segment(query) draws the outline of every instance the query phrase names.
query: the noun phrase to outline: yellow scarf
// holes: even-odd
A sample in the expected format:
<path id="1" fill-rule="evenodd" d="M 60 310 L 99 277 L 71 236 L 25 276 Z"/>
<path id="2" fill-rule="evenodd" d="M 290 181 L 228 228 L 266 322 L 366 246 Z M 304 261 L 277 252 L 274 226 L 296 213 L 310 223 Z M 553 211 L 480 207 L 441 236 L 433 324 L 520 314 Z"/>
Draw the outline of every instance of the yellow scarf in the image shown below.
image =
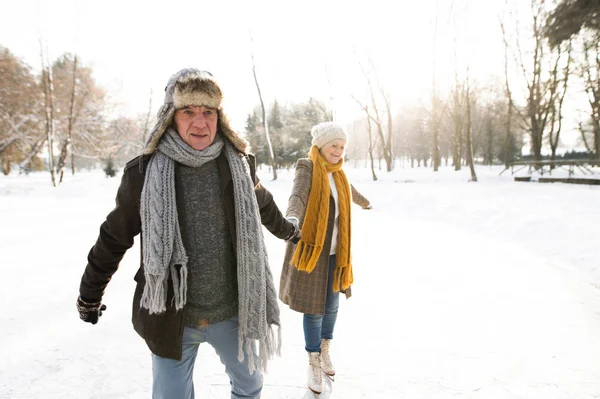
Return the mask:
<path id="1" fill-rule="evenodd" d="M 326 235 L 329 212 L 330 187 L 327 173 L 332 172 L 338 195 L 339 214 L 336 265 L 334 272 L 333 291 L 346 290 L 353 282 L 353 278 L 350 249 L 351 235 L 350 216 L 351 190 L 345 174 L 342 169 L 343 159 L 334 165 L 328 163 L 319 152 L 318 147 L 312 146 L 309 156 L 313 163 L 313 168 L 311 188 L 305 216 L 302 228 L 302 237 L 296 247 L 291 263 L 299 270 L 311 273 L 315 268 L 323 247 Z"/>

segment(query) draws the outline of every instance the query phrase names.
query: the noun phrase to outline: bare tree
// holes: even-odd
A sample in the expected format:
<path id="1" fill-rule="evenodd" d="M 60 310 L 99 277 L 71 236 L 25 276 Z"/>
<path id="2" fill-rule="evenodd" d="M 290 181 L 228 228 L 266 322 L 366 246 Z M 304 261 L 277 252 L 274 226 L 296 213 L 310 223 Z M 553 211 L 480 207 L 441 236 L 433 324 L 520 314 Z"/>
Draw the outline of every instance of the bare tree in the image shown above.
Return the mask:
<path id="1" fill-rule="evenodd" d="M 31 164 L 33 158 L 37 156 L 46 142 L 46 138 L 41 138 L 36 142 L 32 145 L 30 146 L 28 151 L 23 153 L 27 154 L 25 158 L 20 162 L 19 167 L 22 169 L 28 168 L 26 167 Z"/>
<path id="2" fill-rule="evenodd" d="M 377 76 L 373 62 L 369 56 L 368 62 L 371 70 L 367 70 L 359 59 L 358 64 L 367 84 L 370 106 L 368 106 L 360 101 L 353 95 L 350 96 L 359 104 L 361 109 L 367 113 L 367 117 L 374 123 L 377 128 L 377 138 L 375 142 L 380 141 L 381 154 L 385 161 L 387 171 L 390 172 L 393 168 L 392 145 L 392 132 L 393 116 L 391 110 L 390 100 L 389 96 L 378 81 Z M 382 112 L 380 112 L 377 100 L 377 92 L 381 95 L 387 114 L 387 139 L 383 132 L 383 127 Z M 359 58 L 355 51 L 357 58 Z"/>
<path id="3" fill-rule="evenodd" d="M 52 186 L 57 187 L 54 168 L 54 154 L 53 150 L 54 144 L 54 118 L 53 95 L 53 89 L 52 70 L 47 59 L 47 51 L 44 51 L 44 47 L 40 38 L 40 52 L 42 71 L 41 79 L 44 92 L 44 114 L 46 123 L 45 130 L 47 138 L 46 140 L 48 149 L 48 168 L 51 176 Z"/>
<path id="4" fill-rule="evenodd" d="M 583 128 L 583 124 L 579 124 L 584 143 L 589 150 L 594 150 L 597 161 L 600 162 L 600 31 L 585 37 L 583 41 L 584 53 L 583 61 L 578 70 L 580 76 L 584 81 L 588 102 L 590 106 L 589 118 L 593 139 L 593 145 L 589 145 L 586 136 L 586 129 Z"/>
<path id="5" fill-rule="evenodd" d="M 329 106 L 331 109 L 330 113 L 322 103 L 322 109 L 325 115 L 326 115 L 327 121 L 336 121 L 336 117 L 335 110 L 336 110 L 335 103 L 335 99 L 333 94 L 332 83 L 330 77 L 329 69 L 326 63 L 325 66 L 325 74 L 327 81 L 328 85 L 329 97 Z M 321 102 L 315 99 L 318 104 L 321 104 Z M 309 101 L 313 101 L 312 97 Z"/>
<path id="6" fill-rule="evenodd" d="M 389 98 L 378 83 L 377 84 L 379 91 L 383 98 L 388 116 L 388 138 L 387 142 L 383 132 L 383 123 L 379 109 L 373 81 L 371 75 L 375 75 L 375 81 L 377 79 L 373 63 L 369 57 L 369 63 L 371 67 L 370 73 L 366 70 L 359 60 L 359 65 L 366 81 L 369 92 L 371 107 L 366 107 L 361 103 L 359 102 L 361 108 L 365 111 L 372 122 L 376 125 L 378 138 L 381 144 L 380 145 L 382 154 L 386 163 L 386 169 L 388 172 L 392 170 L 393 166 L 392 164 L 393 160 L 391 150 L 392 122 L 392 118 Z M 355 101 L 359 101 L 354 96 Z"/>
<path id="7" fill-rule="evenodd" d="M 531 149 L 536 161 L 541 160 L 541 155 L 542 139 L 549 112 L 548 101 L 545 100 L 545 91 L 542 80 L 542 67 L 544 47 L 541 32 L 541 8 L 540 4 L 535 5 L 535 0 L 531 1 L 533 19 L 533 36 L 535 43 L 533 58 L 533 69 L 530 81 L 529 74 L 523 63 L 521 63 L 521 68 L 527 83 L 528 96 L 526 110 L 526 121 L 529 122 L 529 130 L 531 141 Z M 519 54 L 522 54 L 519 44 Z"/>
<path id="8" fill-rule="evenodd" d="M 572 43 L 569 41 L 567 49 L 567 58 L 566 65 L 559 74 L 559 63 L 560 57 L 558 57 L 551 74 L 550 87 L 551 95 L 556 99 L 551 106 L 550 113 L 550 123 L 548 135 L 548 138 L 551 149 L 551 159 L 554 160 L 559 142 L 562 125 L 563 114 L 562 113 L 565 96 L 567 91 L 568 81 L 570 73 Z M 556 47 L 558 54 L 562 54 L 561 43 Z"/>
<path id="9" fill-rule="evenodd" d="M 388 92 L 384 88 L 379 80 L 377 76 L 375 67 L 371 58 L 369 58 L 372 72 L 373 71 L 379 92 L 383 100 L 387 116 L 387 136 L 385 142 L 386 143 L 382 143 L 382 149 L 387 166 L 387 172 L 391 171 L 393 168 L 393 158 L 394 160 L 392 145 L 393 119 L 390 101 L 390 97 Z"/>
<path id="10" fill-rule="evenodd" d="M 21 168 L 26 168 L 34 157 L 38 155 L 41 149 L 38 143 L 44 144 L 46 139 L 41 139 L 36 129 L 30 130 L 29 122 L 35 117 L 28 115 L 20 116 L 18 122 L 13 121 L 13 118 L 10 113 L 0 108 L 0 115 L 2 120 L 7 124 L 6 135 L 0 138 L 0 155 L 2 172 L 6 175 L 10 173 L 12 161 L 18 161 Z M 14 158 L 11 153 L 17 153 L 20 155 Z M 37 128 L 37 121 L 32 126 Z"/>
<path id="11" fill-rule="evenodd" d="M 532 67 L 528 70 L 523 59 L 523 50 L 520 43 L 518 31 L 516 36 L 517 62 L 522 72 L 526 88 L 526 103 L 524 113 L 517 108 L 518 115 L 529 131 L 531 151 L 535 161 L 541 161 L 543 141 L 560 97 L 557 89 L 558 79 L 552 72 L 564 63 L 565 50 L 560 48 L 552 50 L 543 34 L 544 24 L 547 14 L 544 10 L 544 0 L 531 0 L 532 32 L 533 42 Z"/>
<path id="12" fill-rule="evenodd" d="M 378 180 L 377 176 L 375 172 L 373 152 L 375 146 L 372 139 L 372 126 L 371 124 L 372 118 L 369 111 L 369 106 L 361 103 L 358 99 L 353 96 L 352 97 L 358 104 L 365 113 L 366 114 L 366 118 L 369 144 L 368 149 L 368 153 L 370 160 L 372 175 L 374 181 Z"/>
<path id="13" fill-rule="evenodd" d="M 474 167 L 473 156 L 472 142 L 471 137 L 472 136 L 471 131 L 472 122 L 471 121 L 471 91 L 469 79 L 469 69 L 467 66 L 466 81 L 466 130 L 465 128 L 466 136 L 466 156 L 467 162 L 469 166 L 471 175 L 471 181 L 477 182 L 477 178 Z"/>
<path id="14" fill-rule="evenodd" d="M 509 168 L 514 156 L 513 155 L 511 149 L 511 139 L 512 117 L 513 106 L 512 93 L 510 86 L 508 67 L 509 44 L 503 18 L 500 18 L 500 24 L 504 47 L 504 65 L 505 87 L 506 99 L 507 103 L 506 108 L 507 109 L 506 114 L 505 133 L 504 142 L 504 162 L 505 168 Z"/>
<path id="15" fill-rule="evenodd" d="M 373 151 L 376 143 L 375 143 L 373 143 L 372 136 L 372 129 L 371 120 L 368 116 L 368 109 L 364 110 L 367 114 L 367 119 L 366 117 L 368 133 L 369 141 L 369 145 L 368 150 L 371 168 L 372 176 L 373 180 L 376 181 L 378 180 L 377 176 L 375 172 L 374 162 Z M 376 139 L 375 138 L 375 142 L 378 140 Z"/>
<path id="16" fill-rule="evenodd" d="M 63 180 L 64 168 L 68 153 L 71 152 L 72 136 L 74 121 L 74 112 L 75 94 L 77 79 L 77 56 L 73 56 L 73 60 L 71 92 L 69 100 L 68 123 L 66 135 L 61 146 L 61 150 L 58 158 L 57 167 L 57 174 L 59 178 L 59 185 Z M 74 165 L 72 165 L 72 174 L 75 174 Z"/>
<path id="17" fill-rule="evenodd" d="M 436 72 L 437 50 L 438 28 L 438 4 L 436 1 L 436 11 L 434 21 L 432 43 L 432 82 L 431 105 L 432 137 L 432 141 L 433 171 L 438 171 L 441 161 L 439 147 L 440 121 L 441 116 L 439 109 L 439 98 L 437 90 Z"/>
<path id="18" fill-rule="evenodd" d="M 150 91 L 148 105 L 148 111 L 144 120 L 144 124 L 142 132 L 143 134 L 142 138 L 142 142 L 145 143 L 148 133 L 152 116 L 152 92 L 153 94 L 152 88 Z"/>
<path id="19" fill-rule="evenodd" d="M 310 99 L 309 97 L 309 104 L 313 106 L 319 116 L 322 116 L 325 121 L 334 121 L 334 115 L 333 110 L 329 110 L 325 104 L 315 98 L 311 97 Z"/>
<path id="20" fill-rule="evenodd" d="M 257 77 L 256 72 L 256 68 L 254 59 L 254 55 L 255 54 L 251 53 L 252 65 L 253 74 L 258 93 L 259 98 L 262 110 L 262 118 L 265 131 L 265 137 L 268 145 L 269 153 L 269 159 L 273 173 L 273 180 L 277 180 L 277 171 L 274 154 L 272 143 L 269 134 L 269 130 L 266 110 L 262 96 L 259 83 Z"/>
<path id="21" fill-rule="evenodd" d="M 451 147 L 452 151 L 452 161 L 455 172 L 461 169 L 462 160 L 463 138 L 462 134 L 465 116 L 465 92 L 464 83 L 459 82 L 457 59 L 457 39 L 455 35 L 454 46 L 454 61 L 455 65 L 454 82 L 454 87 L 451 91 L 451 99 L 448 107 L 449 115 L 452 121 Z M 435 105 L 435 109 L 431 112 L 437 115 L 438 102 L 434 99 L 432 99 Z M 439 143 L 434 146 L 438 149 L 438 157 L 439 155 Z M 438 131 L 437 135 L 439 136 L 439 122 L 437 127 Z M 434 75 L 434 85 L 435 83 L 435 73 Z M 437 170 L 434 165 L 434 171 Z M 436 128 L 434 125 L 434 132 Z M 435 133 L 434 138 L 435 141 Z"/>

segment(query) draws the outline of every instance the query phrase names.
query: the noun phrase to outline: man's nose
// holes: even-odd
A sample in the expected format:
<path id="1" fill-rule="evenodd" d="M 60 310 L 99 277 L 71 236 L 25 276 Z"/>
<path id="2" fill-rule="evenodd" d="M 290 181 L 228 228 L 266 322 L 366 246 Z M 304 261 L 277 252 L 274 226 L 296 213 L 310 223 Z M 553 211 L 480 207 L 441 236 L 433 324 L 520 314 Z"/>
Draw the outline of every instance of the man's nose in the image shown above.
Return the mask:
<path id="1" fill-rule="evenodd" d="M 202 113 L 198 113 L 200 114 L 195 115 L 192 122 L 194 126 L 198 127 L 202 127 L 206 126 L 206 120 Z"/>

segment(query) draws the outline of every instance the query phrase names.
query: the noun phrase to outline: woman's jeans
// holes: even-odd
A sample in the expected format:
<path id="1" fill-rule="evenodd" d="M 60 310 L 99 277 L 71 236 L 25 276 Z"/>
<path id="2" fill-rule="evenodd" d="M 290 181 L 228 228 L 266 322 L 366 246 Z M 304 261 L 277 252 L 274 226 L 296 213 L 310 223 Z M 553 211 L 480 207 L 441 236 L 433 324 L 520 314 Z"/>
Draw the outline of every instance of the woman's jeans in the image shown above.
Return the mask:
<path id="1" fill-rule="evenodd" d="M 336 263 L 336 255 L 330 255 L 329 260 L 329 265 L 326 302 L 325 307 L 325 315 L 304 314 L 303 322 L 305 341 L 305 348 L 307 352 L 320 352 L 321 348 L 321 339 L 332 339 L 339 306 L 339 292 L 333 292 L 332 286 L 333 282 L 334 270 Z"/>
<path id="2" fill-rule="evenodd" d="M 225 370 L 229 377 L 231 385 L 231 399 L 248 398 L 260 398 L 263 382 L 262 372 L 256 369 L 251 376 L 248 366 L 248 356 L 245 354 L 243 363 L 238 361 L 238 316 L 202 328 L 184 327 L 182 351 L 182 359 L 179 361 L 162 357 L 152 354 L 153 382 L 153 399 L 194 399 L 193 372 L 199 344 L 206 342 L 213 346 L 221 361 L 225 366 Z M 258 364 L 258 360 L 255 356 L 255 364 Z"/>

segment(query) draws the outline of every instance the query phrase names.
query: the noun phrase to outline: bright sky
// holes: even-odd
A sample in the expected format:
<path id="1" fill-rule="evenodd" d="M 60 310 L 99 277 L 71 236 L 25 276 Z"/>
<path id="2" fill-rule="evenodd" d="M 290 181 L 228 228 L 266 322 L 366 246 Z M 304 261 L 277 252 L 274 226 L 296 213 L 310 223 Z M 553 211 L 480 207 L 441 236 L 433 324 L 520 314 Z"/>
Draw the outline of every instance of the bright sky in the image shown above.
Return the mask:
<path id="1" fill-rule="evenodd" d="M 251 67 L 250 52 L 254 50 L 258 76 L 265 101 L 306 101 L 310 96 L 333 102 L 340 121 L 359 113 L 350 95 L 362 96 L 364 81 L 358 70 L 357 54 L 365 62 L 365 54 L 371 54 L 381 80 L 391 94 L 394 105 L 420 96 L 428 101 L 431 82 L 433 28 L 437 9 L 439 29 L 438 38 L 438 82 L 444 82 L 454 74 L 452 21 L 447 17 L 447 10 L 453 2 L 441 0 L 413 1 L 338 1 L 310 0 L 299 2 L 263 0 L 251 1 L 129 1 L 21 0 L 1 3 L 0 43 L 36 69 L 40 63 L 40 36 L 47 45 L 51 61 L 65 52 L 76 52 L 86 65 L 92 66 L 98 83 L 106 87 L 113 98 L 121 104 L 117 111 L 130 115 L 147 112 L 149 95 L 153 89 L 153 113 L 162 102 L 162 91 L 170 75 L 184 67 L 195 67 L 211 71 L 221 83 L 226 99 L 225 108 L 235 126 L 242 129 L 248 112 L 258 101 Z M 503 55 L 497 16 L 504 0 L 456 0 L 453 7 L 461 15 L 457 24 L 459 51 L 468 56 L 472 73 L 483 81 L 492 73 L 501 74 Z"/>

